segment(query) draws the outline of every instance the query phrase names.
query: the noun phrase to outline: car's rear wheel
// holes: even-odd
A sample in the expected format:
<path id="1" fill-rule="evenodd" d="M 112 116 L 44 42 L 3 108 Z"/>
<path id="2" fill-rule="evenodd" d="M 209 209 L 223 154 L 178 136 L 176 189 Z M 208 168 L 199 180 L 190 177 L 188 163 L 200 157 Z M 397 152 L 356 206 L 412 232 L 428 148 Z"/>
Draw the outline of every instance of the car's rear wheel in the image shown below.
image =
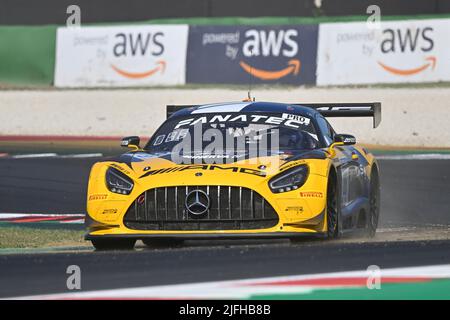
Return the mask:
<path id="1" fill-rule="evenodd" d="M 90 241 L 95 248 L 95 249 L 100 251 L 111 250 L 129 250 L 133 249 L 136 241 L 135 239 L 94 239 Z"/>
<path id="2" fill-rule="evenodd" d="M 370 237 L 376 236 L 375 235 L 378 224 L 380 211 L 380 187 L 378 171 L 375 168 L 371 175 L 370 188 L 370 205 L 369 216 L 367 220 L 367 235 Z"/>
<path id="3" fill-rule="evenodd" d="M 335 174 L 331 172 L 330 176 L 327 189 L 327 201 L 326 212 L 327 232 L 328 238 L 339 238 L 339 224 L 338 217 L 339 219 L 338 210 L 338 200 L 337 183 Z"/>
<path id="4" fill-rule="evenodd" d="M 163 248 L 178 247 L 182 246 L 184 241 L 179 239 L 143 239 L 142 241 L 147 247 L 152 248 Z"/>

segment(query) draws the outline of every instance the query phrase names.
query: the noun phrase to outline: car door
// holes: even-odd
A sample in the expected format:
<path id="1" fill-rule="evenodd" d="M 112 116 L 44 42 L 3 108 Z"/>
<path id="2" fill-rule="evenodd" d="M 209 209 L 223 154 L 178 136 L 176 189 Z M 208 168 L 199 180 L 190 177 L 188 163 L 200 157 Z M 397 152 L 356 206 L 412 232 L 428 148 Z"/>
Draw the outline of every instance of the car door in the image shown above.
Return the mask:
<path id="1" fill-rule="evenodd" d="M 358 220 L 361 212 L 367 212 L 368 200 L 368 179 L 366 167 L 369 165 L 364 156 L 352 145 L 347 145 L 343 146 L 337 146 L 334 148 L 336 152 L 333 163 L 337 171 L 339 196 L 340 218 L 340 225 L 342 230 L 351 229 L 358 226 Z M 317 120 L 320 129 L 323 135 L 323 139 L 327 146 L 331 145 L 334 141 L 336 133 L 328 122 L 323 116 L 319 116 Z"/>

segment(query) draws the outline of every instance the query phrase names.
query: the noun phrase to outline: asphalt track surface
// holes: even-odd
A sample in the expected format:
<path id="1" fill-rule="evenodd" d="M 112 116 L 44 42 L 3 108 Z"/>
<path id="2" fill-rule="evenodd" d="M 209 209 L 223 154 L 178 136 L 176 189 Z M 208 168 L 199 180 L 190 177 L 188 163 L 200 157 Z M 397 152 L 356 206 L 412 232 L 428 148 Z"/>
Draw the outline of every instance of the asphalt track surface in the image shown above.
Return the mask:
<path id="1" fill-rule="evenodd" d="M 51 293 L 68 293 L 66 283 L 68 276 L 65 271 L 69 265 L 78 265 L 81 270 L 81 290 L 86 291 L 104 289 L 141 287 L 146 286 L 253 278 L 357 270 L 366 270 L 369 265 L 377 265 L 381 268 L 416 266 L 449 263 L 450 241 L 409 242 L 379 243 L 371 243 L 364 245 L 356 243 L 339 244 L 320 241 L 320 243 L 291 244 L 287 242 L 273 243 L 267 242 L 255 244 L 229 245 L 209 243 L 208 245 L 158 250 L 145 249 L 132 252 L 85 252 L 74 254 L 67 253 L 20 255 L 0 255 L 0 298 Z"/>
<path id="2" fill-rule="evenodd" d="M 319 240 L 310 240 L 296 244 L 285 241 L 192 242 L 181 248 L 165 249 L 141 249 L 131 252 L 94 252 L 90 250 L 77 252 L 0 255 L 0 297 L 66 292 L 67 267 L 74 264 L 79 265 L 82 271 L 82 290 L 92 290 L 234 279 L 366 269 L 368 265 L 375 264 L 383 268 L 414 266 L 450 263 L 450 241 L 446 240 L 371 242 L 364 243 L 330 242 Z M 19 213 L 81 213 L 85 211 L 86 184 L 91 164 L 99 159 L 6 159 L 0 159 L 0 212 Z M 450 192 L 450 162 L 446 160 L 380 160 L 382 191 L 381 228 L 398 227 L 450 225 L 450 211 L 448 207 Z"/>

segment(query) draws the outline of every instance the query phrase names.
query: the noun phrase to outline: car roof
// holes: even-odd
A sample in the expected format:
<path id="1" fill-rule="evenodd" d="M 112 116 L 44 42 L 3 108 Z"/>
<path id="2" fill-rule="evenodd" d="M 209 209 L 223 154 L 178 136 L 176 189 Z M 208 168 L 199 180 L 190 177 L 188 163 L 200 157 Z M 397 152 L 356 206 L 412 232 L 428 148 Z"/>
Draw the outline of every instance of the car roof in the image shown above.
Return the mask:
<path id="1" fill-rule="evenodd" d="M 226 103 L 221 103 L 192 106 L 188 106 L 172 114 L 171 118 L 181 117 L 198 114 L 217 113 L 288 113 L 314 118 L 319 112 L 312 108 L 295 104 L 291 104 L 270 102 L 230 102 Z"/>

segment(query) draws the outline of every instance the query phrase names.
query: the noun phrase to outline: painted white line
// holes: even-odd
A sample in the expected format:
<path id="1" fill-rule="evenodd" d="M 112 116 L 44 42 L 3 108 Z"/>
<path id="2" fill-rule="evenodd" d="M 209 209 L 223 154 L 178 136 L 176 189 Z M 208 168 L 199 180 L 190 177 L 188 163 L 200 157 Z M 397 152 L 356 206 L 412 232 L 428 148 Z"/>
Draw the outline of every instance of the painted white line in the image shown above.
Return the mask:
<path id="1" fill-rule="evenodd" d="M 43 153 L 39 154 L 28 154 L 14 155 L 10 157 L 16 159 L 29 158 L 42 158 L 51 157 L 55 157 L 58 155 L 55 153 Z"/>
<path id="2" fill-rule="evenodd" d="M 76 219 L 78 220 L 73 220 L 59 221 L 59 223 L 64 224 L 84 224 L 85 222 L 85 220 L 83 219 Z"/>
<path id="3" fill-rule="evenodd" d="M 385 160 L 450 160 L 450 154 L 428 153 L 430 154 L 415 154 L 393 155 L 380 155 L 376 156 L 376 159 Z"/>
<path id="4" fill-rule="evenodd" d="M 103 157 L 103 153 L 97 153 L 75 154 L 65 154 L 61 155 L 56 153 L 42 153 L 40 154 L 22 154 L 18 155 L 6 156 L 4 158 L 22 159 L 43 158 L 86 158 Z"/>
<path id="5" fill-rule="evenodd" d="M 53 217 L 74 217 L 85 216 L 85 214 L 84 213 L 76 214 L 52 214 L 32 213 L 1 213 L 0 211 L 0 219 L 7 218 L 12 218 L 31 217 L 40 217 L 44 216 Z"/>
<path id="6" fill-rule="evenodd" d="M 20 297 L 9 298 L 12 299 L 113 299 L 127 298 L 136 299 L 143 299 L 147 298 L 154 299 L 229 299 L 247 298 L 256 294 L 274 294 L 307 293 L 317 289 L 319 285 L 273 285 L 267 284 L 273 282 L 296 281 L 305 280 L 343 278 L 366 278 L 371 275 L 365 270 L 357 270 L 355 271 L 302 275 L 274 277 L 228 281 L 220 281 L 197 283 L 129 288 L 106 290 L 91 291 L 72 293 L 66 293 Z M 401 268 L 381 269 L 381 277 L 416 278 L 450 279 L 450 265 L 434 265 L 429 266 Z M 335 288 L 337 286 L 321 285 L 319 289 L 330 289 Z"/>
<path id="7" fill-rule="evenodd" d="M 21 219 L 39 219 L 32 222 L 41 223 L 52 222 L 50 223 L 73 224 L 82 224 L 86 221 L 84 221 L 85 214 L 35 214 L 13 213 L 0 213 L 0 222 L 13 223 L 22 223 L 24 224 L 29 223 L 32 221 L 24 221 L 20 220 Z M 48 220 L 44 219 L 47 217 L 54 217 L 64 219 L 64 220 L 57 219 L 53 220 L 53 219 Z M 40 216 L 44 218 L 43 220 L 39 220 Z M 19 219 L 19 220 L 12 220 L 14 219 Z"/>
<path id="8" fill-rule="evenodd" d="M 101 153 L 92 153 L 88 154 L 75 154 L 63 155 L 57 156 L 60 158 L 88 158 L 97 157 L 101 157 L 104 155 Z"/>
<path id="9" fill-rule="evenodd" d="M 390 227 L 386 228 L 379 228 L 375 231 L 378 233 L 387 233 L 398 232 L 407 231 L 411 231 L 417 229 L 414 227 L 395 227 L 389 228 Z"/>

